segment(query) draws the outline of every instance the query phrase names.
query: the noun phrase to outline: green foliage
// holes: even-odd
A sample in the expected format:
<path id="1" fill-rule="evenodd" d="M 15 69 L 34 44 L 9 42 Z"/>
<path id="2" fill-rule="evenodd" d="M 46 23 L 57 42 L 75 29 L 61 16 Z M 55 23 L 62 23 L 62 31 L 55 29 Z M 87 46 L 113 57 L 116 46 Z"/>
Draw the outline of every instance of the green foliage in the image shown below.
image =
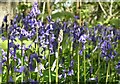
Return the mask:
<path id="1" fill-rule="evenodd" d="M 115 2 L 117 1 L 113 2 L 112 7 L 112 14 L 113 16 L 111 18 L 110 14 L 110 8 L 111 4 L 110 2 L 106 3 L 101 2 L 101 4 L 104 10 L 106 11 L 107 15 L 107 17 L 104 13 L 101 7 L 98 2 L 82 2 L 82 4 L 80 8 L 78 11 L 79 14 L 78 15 L 82 14 L 81 15 L 81 20 L 84 22 L 88 22 L 89 27 L 90 26 L 93 25 L 93 26 L 97 24 L 113 25 L 115 27 L 119 28 L 120 24 L 119 26 L 119 20 L 115 20 L 114 18 L 119 18 L 120 16 L 119 17 L 120 9 L 119 11 L 120 5 L 120 3 L 117 3 L 120 1 Z M 73 21 L 74 17 L 74 14 L 75 16 L 77 11 L 76 8 L 76 3 L 74 3 L 68 0 L 61 2 L 57 2 L 55 5 L 54 2 L 49 4 L 53 5 L 51 6 L 52 8 L 51 17 L 52 15 L 53 20 L 55 20 L 59 18 L 62 20 L 68 20 L 72 19 Z M 32 5 L 29 3 L 25 4 L 20 4 L 18 7 L 19 10 L 22 11 L 26 10 L 30 8 L 31 8 Z M 44 14 L 40 14 L 38 18 L 39 19 L 41 19 L 43 16 L 44 21 L 48 15 L 48 13 L 47 9 L 46 10 L 45 8 L 45 12 Z M 41 12 L 42 10 L 42 8 L 44 7 L 40 6 Z M 111 19 L 110 17 L 110 19 L 108 19 L 110 15 Z M 46 4 L 46 9 L 47 7 L 47 6 Z"/>
<path id="2" fill-rule="evenodd" d="M 23 10 L 27 10 L 27 9 L 32 7 L 32 5 L 28 3 L 26 4 L 22 4 L 18 5 L 18 10 L 25 11 Z"/>
<path id="3" fill-rule="evenodd" d="M 2 40 L 0 37 L 0 44 L 1 44 L 0 48 L 5 49 L 3 50 L 7 51 L 7 42 L 8 44 L 7 40 L 3 41 Z"/>
<path id="4" fill-rule="evenodd" d="M 61 20 L 65 20 L 74 19 L 74 15 L 72 13 L 63 11 L 62 12 L 58 12 L 54 14 L 51 15 L 54 20 L 61 18 Z"/>
<path id="5" fill-rule="evenodd" d="M 120 28 L 120 19 L 114 19 L 114 18 L 110 20 L 110 24 L 116 28 Z"/>

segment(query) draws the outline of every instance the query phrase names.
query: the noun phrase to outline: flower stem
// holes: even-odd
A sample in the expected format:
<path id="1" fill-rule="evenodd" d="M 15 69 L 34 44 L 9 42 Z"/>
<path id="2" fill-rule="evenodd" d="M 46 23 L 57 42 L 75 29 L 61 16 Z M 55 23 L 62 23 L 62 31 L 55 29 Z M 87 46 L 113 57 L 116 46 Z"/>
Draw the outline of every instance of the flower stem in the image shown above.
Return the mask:
<path id="1" fill-rule="evenodd" d="M 24 66 L 24 60 L 23 51 L 22 47 L 23 49 L 23 41 L 21 39 L 21 62 L 22 60 L 21 66 Z M 24 73 L 22 71 L 21 82 L 25 81 L 24 80 Z"/>
<path id="2" fill-rule="evenodd" d="M 0 47 L 0 49 L 0 83 L 2 83 L 2 57 L 1 52 L 2 54 L 1 49 Z M 1 43 L 0 46 L 1 48 Z"/>
<path id="3" fill-rule="evenodd" d="M 60 43 L 58 41 L 58 52 L 56 52 L 56 83 L 58 83 L 58 74 L 59 64 L 58 66 L 59 62 L 59 53 Z"/>
<path id="4" fill-rule="evenodd" d="M 45 8 L 46 2 L 44 2 L 43 7 L 42 14 L 46 13 L 45 12 Z M 43 23 L 43 19 L 44 19 L 42 16 L 41 20 Z"/>
<path id="5" fill-rule="evenodd" d="M 70 59 L 73 59 L 73 39 L 72 39 L 70 47 L 71 47 L 70 50 L 71 55 L 70 53 L 71 57 Z M 70 83 L 72 84 L 72 75 L 71 77 L 70 80 L 71 78 Z"/>
<path id="6" fill-rule="evenodd" d="M 85 65 L 86 61 L 85 58 L 86 60 L 85 55 L 85 51 L 84 49 L 84 54 L 83 58 L 84 64 L 84 84 L 86 84 L 86 63 Z"/>
<path id="7" fill-rule="evenodd" d="M 9 81 L 9 29 L 7 29 L 7 40 L 8 38 L 7 42 L 8 40 L 7 47 L 7 68 L 6 79 L 7 77 L 6 83 L 10 82 Z"/>
<path id="8" fill-rule="evenodd" d="M 13 76 L 15 84 L 16 84 L 16 72 L 13 70 L 14 71 Z M 16 58 L 14 62 L 13 60 L 14 66 L 15 69 L 16 67 Z M 15 59 L 16 49 L 16 48 L 14 48 L 14 57 Z"/>
<path id="9" fill-rule="evenodd" d="M 80 57 L 77 51 L 78 61 L 78 73 L 77 73 L 78 75 L 77 80 L 78 78 L 78 83 L 81 82 L 79 81 L 80 77 L 79 78 L 80 72 L 79 73 L 80 69 Z"/>
<path id="10" fill-rule="evenodd" d="M 2 83 L 2 74 L 0 74 L 0 84 Z"/>
<path id="11" fill-rule="evenodd" d="M 50 64 L 50 52 L 48 57 L 49 65 L 49 83 L 51 84 L 51 75 Z"/>
<path id="12" fill-rule="evenodd" d="M 98 81 L 99 83 L 100 74 L 100 70 L 99 72 L 100 68 L 100 57 L 98 53 L 98 70 L 99 68 L 98 73 Z"/>
<path id="13" fill-rule="evenodd" d="M 1 49 L 0 50 L 0 83 L 2 83 L 2 60 Z"/>
<path id="14" fill-rule="evenodd" d="M 50 2 L 51 1 L 47 0 L 47 4 L 48 14 L 50 15 L 51 12 L 50 7 Z"/>
<path id="15" fill-rule="evenodd" d="M 16 72 L 14 72 L 14 78 L 13 76 L 14 80 L 14 83 L 16 84 Z"/>
<path id="16" fill-rule="evenodd" d="M 39 77 L 41 77 L 39 76 L 39 71 L 41 70 L 39 69 L 39 63 L 37 63 L 37 61 L 36 61 L 36 66 L 38 70 L 38 72 L 37 72 L 37 82 L 39 82 Z M 38 53 L 39 53 L 39 50 L 38 50 Z M 39 48 L 38 48 L 39 49 Z"/>
<path id="17" fill-rule="evenodd" d="M 28 72 L 29 70 L 28 74 L 29 72 L 29 77 L 27 78 L 31 79 L 31 74 L 30 67 L 29 62 L 30 64 L 30 54 L 28 54 L 29 59 L 28 62 Z M 28 82 L 29 82 L 29 81 L 28 80 Z"/>
<path id="18" fill-rule="evenodd" d="M 49 53 L 48 59 L 49 65 L 49 83 L 51 84 L 51 76 L 50 63 L 50 51 Z M 51 10 L 50 9 L 50 2 L 51 1 L 47 0 L 47 4 L 48 14 L 50 15 Z M 45 9 L 45 7 L 43 10 L 43 14 Z"/>
<path id="19" fill-rule="evenodd" d="M 106 79 L 106 84 L 107 84 L 108 80 L 109 72 L 110 67 L 110 63 L 108 62 L 107 70 Z"/>
<path id="20" fill-rule="evenodd" d="M 36 31 L 36 35 L 37 43 L 36 50 L 39 57 L 39 41 L 38 34 L 39 36 L 38 32 L 39 34 L 39 28 L 37 24 Z M 39 81 L 39 72 L 37 72 L 37 81 Z M 39 71 L 39 62 L 38 64 L 36 60 L 36 65 Z"/>

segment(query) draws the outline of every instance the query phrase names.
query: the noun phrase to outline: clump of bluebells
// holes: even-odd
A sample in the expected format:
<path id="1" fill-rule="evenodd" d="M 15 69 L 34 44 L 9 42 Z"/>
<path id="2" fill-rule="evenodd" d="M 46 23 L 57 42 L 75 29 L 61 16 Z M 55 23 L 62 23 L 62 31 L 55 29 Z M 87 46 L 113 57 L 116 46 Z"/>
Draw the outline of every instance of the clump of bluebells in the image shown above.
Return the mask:
<path id="1" fill-rule="evenodd" d="M 57 60 L 55 59 L 59 58 L 58 63 L 59 70 L 57 76 L 58 74 L 59 81 L 60 83 L 67 82 L 74 82 L 78 80 L 82 83 L 85 78 L 84 82 L 95 81 L 93 80 L 101 82 L 107 80 L 105 81 L 110 81 L 110 79 L 107 79 L 108 75 L 112 76 L 113 81 L 117 80 L 119 79 L 114 79 L 114 77 L 110 74 L 109 70 L 111 71 L 115 71 L 115 69 L 118 73 L 113 72 L 115 77 L 116 74 L 120 74 L 120 63 L 119 63 L 115 66 L 113 66 L 116 61 L 116 60 L 120 59 L 119 55 L 120 55 L 119 51 L 120 41 L 120 30 L 114 28 L 110 26 L 109 27 L 101 25 L 98 25 L 92 28 L 89 28 L 84 25 L 82 26 L 79 25 L 76 20 L 77 19 L 76 17 L 74 21 L 63 21 L 59 20 L 53 21 L 51 16 L 46 17 L 47 21 L 48 19 L 48 23 L 43 22 L 38 18 L 41 13 L 39 9 L 38 8 L 38 3 L 34 3 L 34 4 L 29 14 L 25 16 L 24 13 L 17 14 L 11 22 L 9 25 L 7 22 L 7 16 L 5 16 L 3 25 L 4 24 L 8 24 L 2 28 L 6 27 L 4 28 L 10 29 L 6 31 L 2 31 L 2 39 L 3 43 L 7 41 L 8 39 L 9 49 L 9 54 L 7 50 L 7 49 L 3 48 L 2 51 L 2 75 L 4 76 L 3 81 L 7 80 L 5 77 L 6 70 L 9 69 L 9 76 L 12 82 L 19 82 L 22 77 L 24 78 L 22 82 L 32 82 L 36 83 L 41 82 L 55 82 L 55 76 L 57 65 L 56 67 Z M 80 79 L 77 79 L 77 72 L 78 72 L 76 68 L 80 68 Z M 80 63 L 79 67 L 78 66 L 77 57 L 81 57 L 79 61 Z M 10 60 L 9 65 L 7 65 L 7 60 Z M 4 32 L 8 33 L 6 36 Z M 9 55 L 9 58 L 7 58 L 7 55 Z M 9 66 L 9 68 L 6 68 L 6 66 Z M 108 67 L 116 67 L 114 68 L 110 68 Z M 109 64 L 112 63 L 112 65 Z M 82 64 L 85 63 L 84 65 Z M 108 72 L 109 74 L 106 73 Z M 47 80 L 50 79 L 49 81 Z"/>

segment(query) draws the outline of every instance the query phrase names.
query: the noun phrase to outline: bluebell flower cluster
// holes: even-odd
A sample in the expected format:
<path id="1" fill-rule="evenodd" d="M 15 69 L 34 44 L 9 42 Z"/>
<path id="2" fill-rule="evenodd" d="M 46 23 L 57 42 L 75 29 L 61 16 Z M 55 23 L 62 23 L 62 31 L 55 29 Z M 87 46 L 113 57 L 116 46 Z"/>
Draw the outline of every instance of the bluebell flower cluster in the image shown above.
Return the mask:
<path id="1" fill-rule="evenodd" d="M 48 56 L 46 56 L 46 51 L 49 50 L 49 54 L 53 61 L 55 60 L 55 53 L 58 52 L 58 45 L 60 42 L 60 50 L 59 59 L 60 57 L 59 65 L 60 69 L 59 72 L 59 76 L 60 80 L 63 77 L 65 79 L 70 76 L 71 76 L 75 75 L 76 71 L 74 69 L 77 63 L 74 58 L 77 56 L 73 54 L 76 53 L 76 49 L 78 49 L 78 52 L 81 57 L 85 54 L 86 58 L 90 58 L 91 59 L 92 54 L 94 54 L 98 49 L 99 51 L 100 56 L 103 60 L 105 57 L 105 61 L 113 60 L 118 54 L 117 50 L 118 42 L 120 39 L 120 30 L 116 29 L 112 27 L 107 27 L 102 25 L 98 25 L 93 28 L 87 28 L 86 25 L 80 26 L 79 25 L 76 20 L 74 22 L 70 21 L 62 21 L 60 20 L 52 21 L 52 17 L 50 16 L 47 17 L 48 23 L 45 23 L 38 19 L 37 18 L 41 13 L 38 7 L 38 3 L 34 3 L 34 4 L 29 14 L 24 17 L 24 14 L 22 13 L 16 15 L 11 24 L 9 27 L 9 51 L 10 51 L 9 55 L 9 59 L 12 59 L 12 61 L 16 62 L 16 66 L 12 66 L 14 67 L 14 71 L 20 73 L 25 72 L 28 70 L 31 72 L 40 72 L 40 76 L 43 76 L 43 70 L 47 70 L 48 68 Z M 6 66 L 7 57 L 7 53 L 6 51 L 2 49 L 2 57 L 3 55 L 2 64 L 4 66 Z M 33 42 L 29 45 L 28 45 L 24 43 L 21 45 L 22 44 L 17 41 L 19 40 L 21 42 L 28 41 L 32 41 Z M 22 66 L 21 59 L 21 55 L 24 57 L 24 62 L 28 64 Z M 116 68 L 119 74 L 120 67 L 120 63 L 116 66 Z M 93 72 L 93 68 L 94 67 L 90 66 L 90 74 L 94 73 Z M 8 40 L 5 36 L 1 36 L 3 41 Z M 38 44 L 37 46 L 41 49 L 36 51 L 35 47 L 37 43 Z M 5 16 L 4 21 L 7 22 L 7 16 Z M 75 16 L 76 19 L 79 19 L 79 16 Z M 36 62 L 41 65 L 39 66 L 36 65 Z M 71 52 L 70 50 L 71 46 L 73 50 Z M 22 50 L 22 54 L 18 51 Z M 70 57 L 69 61 L 66 57 L 67 55 L 69 59 Z M 30 81 L 34 81 L 35 80 L 29 79 Z M 35 46 L 31 45 L 35 44 Z M 85 51 L 85 53 L 82 52 Z M 69 63 L 69 64 L 66 63 L 70 62 Z M 12 80 L 11 77 L 10 80 Z M 72 45 L 70 44 L 73 43 Z M 28 52 L 27 54 L 25 53 Z M 41 64 L 44 63 L 46 64 Z M 40 69 L 37 68 L 39 67 Z"/>

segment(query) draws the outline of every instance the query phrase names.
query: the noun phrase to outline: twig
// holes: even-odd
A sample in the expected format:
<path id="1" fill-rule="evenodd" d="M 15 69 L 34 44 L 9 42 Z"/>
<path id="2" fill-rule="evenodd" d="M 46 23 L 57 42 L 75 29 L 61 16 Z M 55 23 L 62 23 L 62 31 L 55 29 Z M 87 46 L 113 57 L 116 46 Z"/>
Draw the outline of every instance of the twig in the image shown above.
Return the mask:
<path id="1" fill-rule="evenodd" d="M 107 14 L 102 5 L 100 1 L 98 1 L 99 4 L 104 14 L 107 16 Z"/>
<path id="2" fill-rule="evenodd" d="M 47 5 L 48 13 L 50 16 L 51 11 L 50 8 L 50 0 L 47 0 Z"/>
<path id="3" fill-rule="evenodd" d="M 45 12 L 45 6 L 46 2 L 44 2 L 43 7 L 42 14 L 46 13 Z M 43 22 L 43 17 L 42 15 L 41 21 Z"/>
<path id="4" fill-rule="evenodd" d="M 79 0 L 77 0 L 76 5 L 76 10 L 77 12 L 75 13 L 78 13 L 79 4 Z"/>
<path id="5" fill-rule="evenodd" d="M 82 0 L 80 0 L 80 26 L 82 25 L 81 22 L 82 24 L 81 17 L 81 12 Z"/>
<path id="6" fill-rule="evenodd" d="M 112 17 L 116 16 L 119 12 L 117 12 L 115 13 L 110 16 L 108 16 L 108 18 L 102 23 L 107 23 Z"/>
<path id="7" fill-rule="evenodd" d="M 109 11 L 110 15 L 111 16 L 112 16 L 112 12 L 113 0 L 111 0 L 111 3 Z"/>

